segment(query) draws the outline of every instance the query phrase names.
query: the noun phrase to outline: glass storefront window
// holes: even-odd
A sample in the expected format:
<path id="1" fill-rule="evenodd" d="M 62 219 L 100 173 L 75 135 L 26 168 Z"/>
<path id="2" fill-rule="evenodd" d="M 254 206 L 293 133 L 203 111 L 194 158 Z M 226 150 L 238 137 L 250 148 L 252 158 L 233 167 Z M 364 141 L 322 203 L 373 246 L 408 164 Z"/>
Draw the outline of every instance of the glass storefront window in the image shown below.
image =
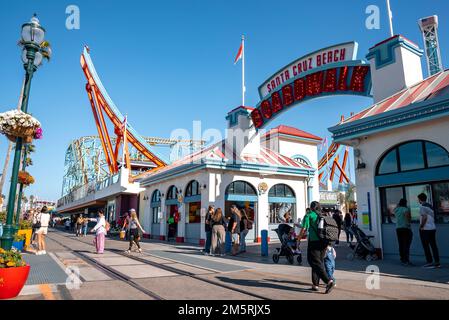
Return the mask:
<path id="1" fill-rule="evenodd" d="M 279 224 L 283 222 L 281 219 L 285 214 L 285 213 L 289 212 L 291 217 L 292 221 L 287 221 L 290 223 L 296 221 L 295 210 L 295 204 L 293 203 L 270 203 L 269 208 L 270 208 L 269 223 L 272 224 Z"/>
<path id="2" fill-rule="evenodd" d="M 384 199 L 385 199 L 382 207 L 383 209 L 383 223 L 396 223 L 396 220 L 393 214 L 393 212 L 399 202 L 400 199 L 403 198 L 403 188 L 401 187 L 395 187 L 393 188 L 388 188 L 384 189 Z"/>
<path id="3" fill-rule="evenodd" d="M 162 216 L 161 207 L 153 207 L 152 210 L 152 218 L 153 224 L 157 224 L 161 222 Z"/>
<path id="4" fill-rule="evenodd" d="M 420 169 L 424 168 L 424 156 L 422 146 L 422 141 L 417 141 L 415 142 L 407 143 L 399 146 L 399 151 L 400 163 L 401 171 L 406 171 L 411 170 Z"/>
<path id="5" fill-rule="evenodd" d="M 428 202 L 433 206 L 436 216 L 436 223 L 449 223 L 449 182 L 437 182 L 439 183 L 403 186 L 384 188 L 380 189 L 381 198 L 382 218 L 383 223 L 396 223 L 396 220 L 392 214 L 398 203 L 401 198 L 405 198 L 410 209 L 413 223 L 419 223 L 420 217 L 419 213 L 420 205 L 417 196 L 421 193 L 427 194 Z"/>
<path id="6" fill-rule="evenodd" d="M 430 192 L 430 185 L 425 184 L 427 185 L 421 185 L 409 186 L 405 187 L 406 197 L 408 203 L 408 207 L 409 207 L 411 212 L 412 222 L 419 222 L 420 215 L 419 212 L 420 205 L 417 197 L 420 193 L 424 193 L 427 195 L 429 204 L 430 203 L 432 203 L 432 200 Z"/>
<path id="7" fill-rule="evenodd" d="M 449 181 L 444 183 L 437 183 L 433 185 L 433 197 L 435 205 L 435 210 L 437 214 L 437 223 L 449 223 Z"/>
<path id="8" fill-rule="evenodd" d="M 192 203 L 188 203 L 189 222 L 190 223 L 200 223 L 201 221 L 201 213 L 200 215 L 201 207 L 201 202 L 190 202 Z"/>

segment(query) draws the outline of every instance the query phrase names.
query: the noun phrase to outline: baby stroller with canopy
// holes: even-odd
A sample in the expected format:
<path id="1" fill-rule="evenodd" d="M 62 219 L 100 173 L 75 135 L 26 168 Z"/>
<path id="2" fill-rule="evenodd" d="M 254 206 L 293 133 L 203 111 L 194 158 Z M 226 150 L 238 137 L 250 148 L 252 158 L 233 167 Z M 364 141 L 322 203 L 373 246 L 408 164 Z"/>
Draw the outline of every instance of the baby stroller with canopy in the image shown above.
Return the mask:
<path id="1" fill-rule="evenodd" d="M 347 230 L 353 234 L 357 241 L 355 245 L 351 244 L 350 247 L 354 252 L 348 254 L 347 257 L 349 260 L 353 260 L 356 257 L 360 259 L 364 259 L 368 261 L 373 261 L 378 259 L 374 245 L 369 240 L 375 236 L 368 236 L 356 225 L 354 224 Z"/>
<path id="2" fill-rule="evenodd" d="M 281 248 L 276 248 L 276 252 L 272 255 L 273 262 L 277 264 L 281 256 L 285 256 L 287 260 L 290 264 L 294 264 L 294 259 L 295 255 L 298 264 L 302 264 L 302 254 L 299 250 L 301 250 L 295 246 L 289 246 L 287 238 L 292 228 L 289 224 L 280 224 L 277 229 L 273 230 L 276 232 L 281 243 Z M 292 250 L 293 249 L 299 251 L 299 253 Z"/>

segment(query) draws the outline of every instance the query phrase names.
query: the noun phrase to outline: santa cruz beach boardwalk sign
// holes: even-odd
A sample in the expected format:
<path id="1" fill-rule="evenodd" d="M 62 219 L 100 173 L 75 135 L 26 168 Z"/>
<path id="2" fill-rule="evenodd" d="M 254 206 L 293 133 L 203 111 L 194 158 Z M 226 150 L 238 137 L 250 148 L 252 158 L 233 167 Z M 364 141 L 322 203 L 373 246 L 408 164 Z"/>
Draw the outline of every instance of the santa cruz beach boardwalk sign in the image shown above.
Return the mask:
<path id="1" fill-rule="evenodd" d="M 265 81 L 259 88 L 261 101 L 251 115 L 256 128 L 261 128 L 283 111 L 296 104 L 314 98 L 330 95 L 352 94 L 357 95 L 370 96 L 371 86 L 371 77 L 369 64 L 361 60 L 356 60 L 358 46 L 356 42 L 347 42 L 316 51 L 298 59 L 281 69 Z"/>

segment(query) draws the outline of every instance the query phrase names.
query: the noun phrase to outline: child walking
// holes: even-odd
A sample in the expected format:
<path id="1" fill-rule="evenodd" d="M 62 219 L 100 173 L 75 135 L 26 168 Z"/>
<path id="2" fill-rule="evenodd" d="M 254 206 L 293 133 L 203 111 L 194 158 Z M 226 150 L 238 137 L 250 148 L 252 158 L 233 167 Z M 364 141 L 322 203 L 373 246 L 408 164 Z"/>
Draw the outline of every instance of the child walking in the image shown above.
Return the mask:
<path id="1" fill-rule="evenodd" d="M 325 268 L 327 274 L 329 278 L 330 279 L 334 281 L 334 285 L 336 282 L 336 280 L 334 276 L 335 266 L 336 252 L 334 248 L 330 242 L 326 248 L 326 252 L 324 260 Z"/>

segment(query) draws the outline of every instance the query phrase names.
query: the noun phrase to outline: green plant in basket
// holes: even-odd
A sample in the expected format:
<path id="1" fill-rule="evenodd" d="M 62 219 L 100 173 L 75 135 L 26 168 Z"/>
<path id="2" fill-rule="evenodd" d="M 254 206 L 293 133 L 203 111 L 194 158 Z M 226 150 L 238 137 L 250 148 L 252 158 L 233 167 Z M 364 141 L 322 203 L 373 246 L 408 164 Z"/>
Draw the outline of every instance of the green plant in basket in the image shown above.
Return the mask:
<path id="1" fill-rule="evenodd" d="M 10 250 L 5 250 L 1 248 L 0 249 L 0 268 L 1 268 L 21 267 L 26 265 L 26 262 L 23 260 L 22 255 L 20 252 L 14 249 Z"/>
<path id="2" fill-rule="evenodd" d="M 14 242 L 16 242 L 25 241 L 26 237 L 26 235 L 24 234 L 15 234 L 14 237 Z"/>
<path id="3" fill-rule="evenodd" d="M 1 212 L 0 213 L 0 223 L 5 223 L 6 221 L 6 213 L 7 212 L 3 211 Z"/>
<path id="4" fill-rule="evenodd" d="M 21 220 L 19 224 L 19 229 L 21 230 L 25 230 L 32 229 L 32 222 L 28 220 Z"/>

